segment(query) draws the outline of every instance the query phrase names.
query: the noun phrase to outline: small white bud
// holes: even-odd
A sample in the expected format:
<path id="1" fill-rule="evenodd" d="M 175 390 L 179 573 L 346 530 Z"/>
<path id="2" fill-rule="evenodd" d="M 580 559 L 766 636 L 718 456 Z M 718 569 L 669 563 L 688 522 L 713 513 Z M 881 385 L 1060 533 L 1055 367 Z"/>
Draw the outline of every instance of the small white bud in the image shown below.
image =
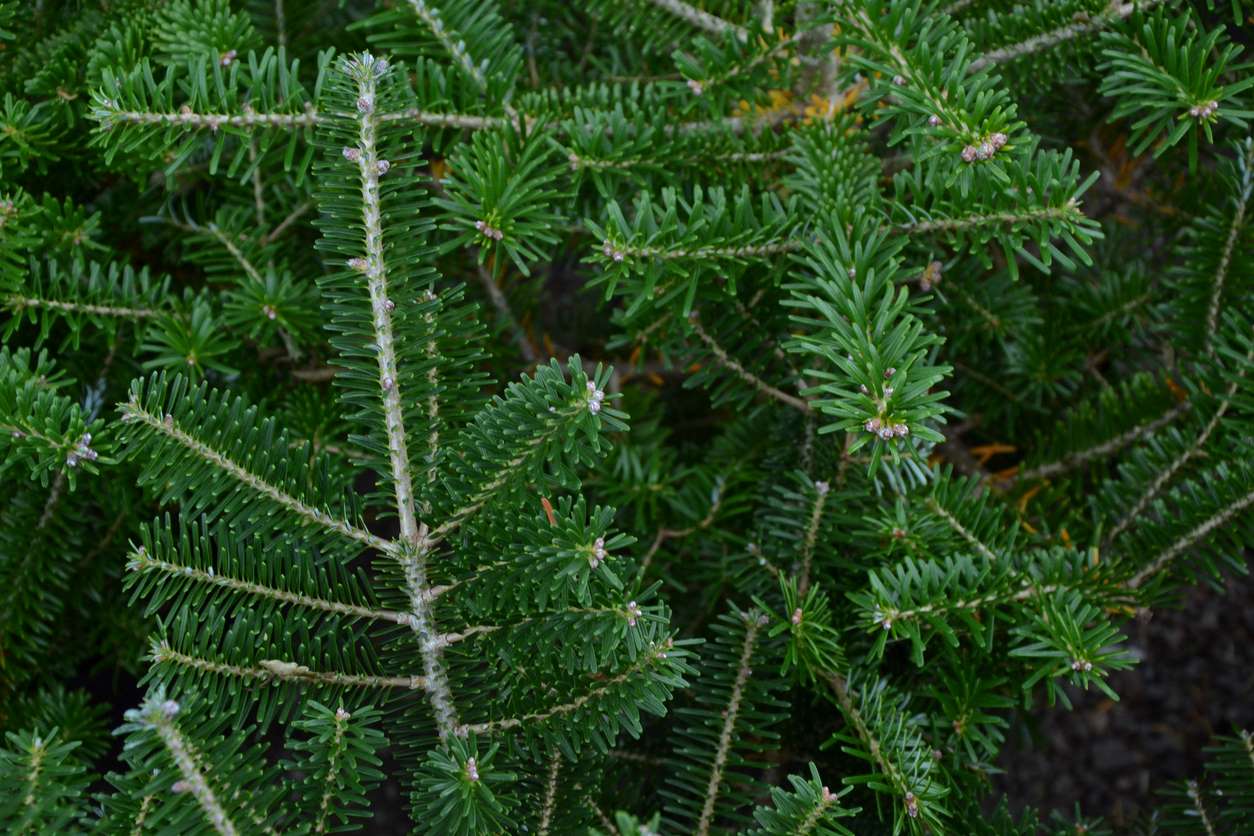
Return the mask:
<path id="1" fill-rule="evenodd" d="M 382 388 L 386 391 L 391 391 L 394 386 L 394 382 L 393 378 L 389 376 L 385 376 L 382 380 Z"/>
<path id="2" fill-rule="evenodd" d="M 803 613 L 802 609 L 798 607 L 793 612 L 790 619 L 791 622 L 795 627 L 801 624 L 803 617 Z"/>
<path id="3" fill-rule="evenodd" d="M 337 721 L 344 722 L 351 718 L 351 714 L 342 707 L 336 709 L 335 717 Z"/>
<path id="4" fill-rule="evenodd" d="M 348 260 L 347 265 L 349 268 L 360 272 L 367 272 L 369 265 L 368 260 L 360 256 L 352 259 Z"/>
<path id="5" fill-rule="evenodd" d="M 904 86 L 906 82 L 902 75 L 895 75 L 892 80 L 892 81 L 895 86 Z"/>
<path id="6" fill-rule="evenodd" d="M 262 305 L 262 312 L 268 319 L 274 321 L 277 317 L 277 311 L 269 304 Z"/>
<path id="7" fill-rule="evenodd" d="M 342 153 L 345 159 L 351 162 L 358 162 L 361 158 L 361 151 L 357 147 L 346 146 L 342 149 Z"/>
<path id="8" fill-rule="evenodd" d="M 396 306 L 394 301 L 390 299 L 384 301 L 384 306 L 387 311 L 390 312 L 394 310 Z"/>
<path id="9" fill-rule="evenodd" d="M 700 97 L 703 93 L 703 87 L 702 83 L 694 79 L 688 79 L 687 85 L 693 94 Z"/>
<path id="10" fill-rule="evenodd" d="M 387 159 L 378 160 L 376 167 L 377 173 L 381 176 L 387 174 L 390 169 L 390 163 Z"/>
<path id="11" fill-rule="evenodd" d="M 928 122 L 929 126 L 936 127 L 940 125 L 942 120 L 938 115 L 933 114 L 929 117 Z"/>
<path id="12" fill-rule="evenodd" d="M 962 150 L 961 157 L 964 162 L 971 163 L 977 158 L 977 150 L 975 146 L 971 145 L 967 145 Z"/>
<path id="13" fill-rule="evenodd" d="M 883 373 L 884 379 L 890 379 L 896 372 L 895 367 L 887 367 Z"/>
<path id="14" fill-rule="evenodd" d="M 368 94 L 362 96 L 357 99 L 356 104 L 357 109 L 360 113 L 367 114 L 372 112 L 374 105 L 374 100 L 372 95 Z"/>
<path id="15" fill-rule="evenodd" d="M 815 481 L 815 491 L 821 496 L 826 495 L 830 489 L 829 483 L 825 481 Z"/>
<path id="16" fill-rule="evenodd" d="M 233 63 L 237 56 L 237 52 L 235 49 L 231 49 L 220 56 L 220 62 L 221 66 L 228 66 Z"/>
<path id="17" fill-rule="evenodd" d="M 465 769 L 466 767 L 466 775 L 469 781 L 476 782 L 479 780 L 479 774 L 477 768 L 477 763 L 475 757 L 467 758 Z"/>

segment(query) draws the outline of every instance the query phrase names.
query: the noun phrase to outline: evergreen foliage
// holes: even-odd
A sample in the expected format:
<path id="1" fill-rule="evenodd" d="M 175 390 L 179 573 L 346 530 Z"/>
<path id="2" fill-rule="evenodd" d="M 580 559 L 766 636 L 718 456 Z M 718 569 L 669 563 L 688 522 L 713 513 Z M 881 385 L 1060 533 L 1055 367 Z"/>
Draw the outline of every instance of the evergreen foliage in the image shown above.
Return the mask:
<path id="1" fill-rule="evenodd" d="M 1253 76 L 1242 54 L 1250 3 L 932 0 L 600 0 L 582 4 L 496 0 L 0 0 L 0 506 L 0 820 L 6 832 L 321 833 L 385 828 L 384 794 L 405 798 L 404 828 L 427 833 L 771 834 L 1104 832 L 1093 817 L 1015 813 L 992 789 L 1000 749 L 1023 707 L 1068 710 L 1081 690 L 1118 698 L 1109 676 L 1135 663 L 1124 636 L 1138 611 L 1173 606 L 1181 587 L 1244 572 L 1254 533 L 1254 199 Z M 1148 832 L 1243 832 L 1254 809 L 1251 733 L 1220 729 L 1204 777 L 1165 790 Z M 98 679 L 133 683 L 137 694 L 104 703 Z"/>

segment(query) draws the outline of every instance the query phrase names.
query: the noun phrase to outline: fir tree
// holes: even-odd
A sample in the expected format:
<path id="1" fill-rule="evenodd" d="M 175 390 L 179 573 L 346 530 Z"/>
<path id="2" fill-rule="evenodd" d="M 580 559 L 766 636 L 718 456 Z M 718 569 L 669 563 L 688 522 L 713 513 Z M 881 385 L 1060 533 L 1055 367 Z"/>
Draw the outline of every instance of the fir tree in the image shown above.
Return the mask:
<path id="1" fill-rule="evenodd" d="M 1254 533 L 1254 331 L 1254 138 L 1239 28 L 1254 11 L 1246 2 L 1035 0 L 1014 7 L 977 0 L 597 0 L 581 5 L 470 0 L 80 0 L 0 3 L 0 473 L 11 488 L 0 505 L 0 819 L 11 832 L 322 832 L 375 828 L 379 786 L 400 786 L 418 833 L 1098 833 L 1092 817 L 1016 817 L 989 795 L 998 754 L 1021 706 L 1067 710 L 1079 689 L 1118 697 L 1108 677 L 1134 664 L 1122 633 L 1136 612 L 1172 606 L 1180 588 L 1242 571 Z M 1241 833 L 1251 804 L 1250 734 L 1219 737 L 1205 777 L 1168 790 L 1147 828 Z M 140 683 L 139 705 L 100 705 L 75 685 L 91 669 Z"/>

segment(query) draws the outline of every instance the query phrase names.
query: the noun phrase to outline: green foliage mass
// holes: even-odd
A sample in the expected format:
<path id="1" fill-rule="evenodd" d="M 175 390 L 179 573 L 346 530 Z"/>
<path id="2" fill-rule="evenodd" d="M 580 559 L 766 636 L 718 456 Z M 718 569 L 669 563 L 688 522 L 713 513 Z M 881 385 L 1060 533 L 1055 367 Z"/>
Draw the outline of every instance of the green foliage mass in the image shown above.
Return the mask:
<path id="1" fill-rule="evenodd" d="M 868 834 L 1105 832 L 1094 817 L 1012 812 L 994 788 L 1000 749 L 1026 709 L 1068 710 L 1084 690 L 1119 699 L 1110 675 L 1138 661 L 1124 636 L 1134 613 L 1174 605 L 1182 587 L 1243 573 L 1254 536 L 1254 159 L 1247 3 L 1174 0 L 592 0 L 578 5 L 550 0 L 0 0 L 0 812 L 5 833 L 211 833 Z M 1144 832 L 1246 832 L 1254 805 L 1251 733 L 1220 729 L 1203 776 L 1165 791 Z"/>

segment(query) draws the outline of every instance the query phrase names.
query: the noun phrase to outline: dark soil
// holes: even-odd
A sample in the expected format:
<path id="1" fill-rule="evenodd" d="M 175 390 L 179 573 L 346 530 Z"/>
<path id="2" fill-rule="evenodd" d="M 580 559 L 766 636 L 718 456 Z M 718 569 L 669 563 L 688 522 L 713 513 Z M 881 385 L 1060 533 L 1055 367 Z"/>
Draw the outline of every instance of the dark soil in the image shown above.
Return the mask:
<path id="1" fill-rule="evenodd" d="M 1124 626 L 1130 650 L 1142 659 L 1132 670 L 1114 674 L 1109 681 L 1121 699 L 1116 702 L 1095 691 L 1072 693 L 1073 712 L 1060 707 L 1034 711 L 1011 736 L 998 764 L 1006 772 L 995 781 L 998 788 L 1007 795 L 1014 810 L 1033 805 L 1046 817 L 1049 811 L 1072 812 L 1077 801 L 1086 816 L 1101 815 L 1119 832 L 1155 806 L 1154 794 L 1168 782 L 1201 775 L 1205 748 L 1215 734 L 1231 734 L 1235 728 L 1254 728 L 1254 581 L 1228 577 L 1223 592 L 1204 586 L 1184 591 L 1181 608 L 1157 610 Z"/>

